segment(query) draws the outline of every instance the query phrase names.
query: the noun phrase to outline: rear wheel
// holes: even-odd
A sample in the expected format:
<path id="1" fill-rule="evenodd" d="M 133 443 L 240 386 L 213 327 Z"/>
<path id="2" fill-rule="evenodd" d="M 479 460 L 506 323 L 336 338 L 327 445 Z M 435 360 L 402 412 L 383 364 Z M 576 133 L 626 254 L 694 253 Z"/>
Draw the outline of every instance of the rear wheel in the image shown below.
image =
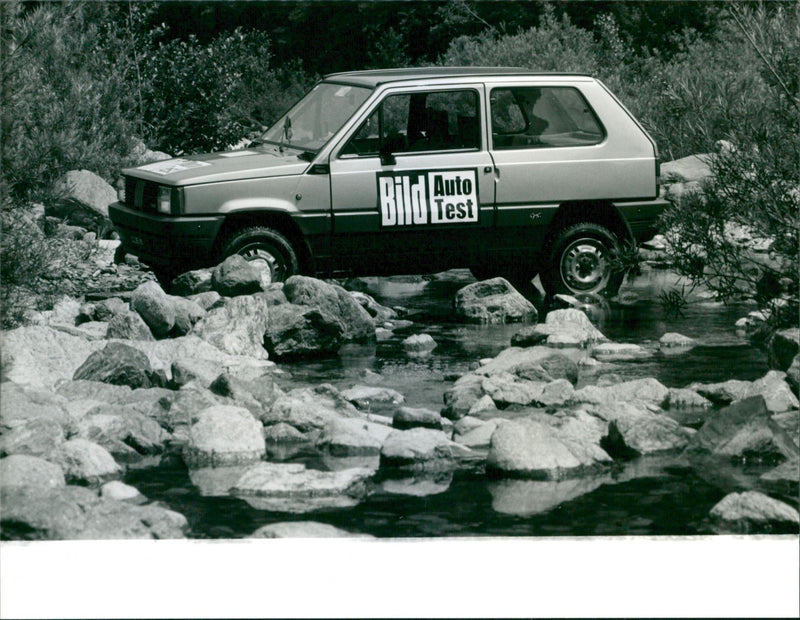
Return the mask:
<path id="1" fill-rule="evenodd" d="M 247 260 L 260 271 L 262 283 L 282 282 L 291 276 L 299 272 L 299 264 L 297 255 L 291 243 L 285 236 L 271 228 L 257 226 L 236 230 L 223 242 L 221 254 L 223 259 L 237 253 Z"/>
<path id="2" fill-rule="evenodd" d="M 564 293 L 574 295 L 597 294 L 601 293 L 608 296 L 616 295 L 624 276 L 623 271 L 613 270 L 613 260 L 619 248 L 619 243 L 615 234 L 602 225 L 591 223 L 579 223 L 566 228 L 555 237 L 551 245 L 547 265 L 541 275 L 542 284 L 549 295 Z"/>

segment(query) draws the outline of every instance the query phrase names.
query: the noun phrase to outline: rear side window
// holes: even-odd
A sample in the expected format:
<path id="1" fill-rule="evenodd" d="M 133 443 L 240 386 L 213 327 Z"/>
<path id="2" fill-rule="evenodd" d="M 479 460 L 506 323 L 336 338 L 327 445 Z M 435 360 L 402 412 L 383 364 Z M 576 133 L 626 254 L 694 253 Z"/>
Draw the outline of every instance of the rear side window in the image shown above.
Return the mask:
<path id="1" fill-rule="evenodd" d="M 389 95 L 361 126 L 342 151 L 340 155 L 376 156 L 383 147 L 395 153 L 408 153 L 480 149 L 479 101 L 477 93 L 474 89 Z"/>
<path id="2" fill-rule="evenodd" d="M 570 87 L 511 87 L 493 89 L 490 95 L 493 149 L 513 149 L 582 146 L 597 144 L 604 139 L 605 133 L 597 117 L 583 96 L 577 89 Z"/>

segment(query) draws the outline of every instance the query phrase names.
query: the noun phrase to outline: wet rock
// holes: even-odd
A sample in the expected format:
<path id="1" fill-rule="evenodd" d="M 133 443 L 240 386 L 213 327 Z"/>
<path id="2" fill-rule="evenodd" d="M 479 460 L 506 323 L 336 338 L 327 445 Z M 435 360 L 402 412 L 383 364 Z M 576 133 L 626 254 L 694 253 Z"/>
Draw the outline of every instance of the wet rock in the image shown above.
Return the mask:
<path id="1" fill-rule="evenodd" d="M 752 396 L 761 395 L 764 397 L 767 410 L 773 413 L 779 413 L 799 408 L 800 404 L 797 398 L 791 390 L 786 380 L 786 373 L 773 370 L 768 372 L 765 376 L 751 383 L 746 389 L 743 396 L 745 398 Z"/>
<path id="2" fill-rule="evenodd" d="M 400 468 L 431 471 L 436 470 L 451 469 L 455 467 L 457 457 L 466 455 L 467 449 L 459 446 L 447 438 L 443 432 L 425 428 L 414 428 L 409 430 L 393 430 L 386 438 L 381 449 L 381 467 Z"/>
<path id="3" fill-rule="evenodd" d="M 170 298 L 155 281 L 147 281 L 139 286 L 133 293 L 130 304 L 132 309 L 138 313 L 149 327 L 155 338 L 163 338 L 167 336 L 174 326 L 176 317 L 174 305 Z"/>
<path id="4" fill-rule="evenodd" d="M 593 343 L 606 342 L 607 338 L 594 326 L 584 312 L 571 308 L 550 311 L 546 316 L 544 323 L 540 323 L 529 330 L 525 330 L 517 336 L 516 341 L 512 339 L 512 345 L 523 343 L 528 346 L 538 344 L 546 344 L 552 347 L 584 347 Z"/>
<path id="5" fill-rule="evenodd" d="M 78 422 L 75 436 L 96 443 L 110 452 L 116 458 L 134 457 L 140 455 L 158 454 L 164 451 L 166 442 L 170 439 L 169 435 L 156 421 L 145 416 L 129 407 L 118 405 L 102 405 L 92 410 Z"/>
<path id="6" fill-rule="evenodd" d="M 560 378 L 564 378 L 573 382 L 577 381 L 578 371 L 577 366 L 573 360 L 566 355 L 554 352 L 547 347 L 537 347 L 525 348 L 511 347 L 504 350 L 490 361 L 475 370 L 475 374 L 487 376 L 504 373 L 509 373 L 528 380 L 545 382 Z"/>
<path id="7" fill-rule="evenodd" d="M 599 361 L 604 362 L 637 360 L 651 357 L 652 353 L 638 345 L 630 343 L 602 343 L 595 346 L 592 350 L 592 356 Z"/>
<path id="8" fill-rule="evenodd" d="M 431 352 L 438 345 L 429 334 L 418 334 L 410 336 L 402 341 L 401 345 L 404 351 L 410 354 L 423 354 Z"/>
<path id="9" fill-rule="evenodd" d="M 500 408 L 505 408 L 511 405 L 529 405 L 538 400 L 542 393 L 545 383 L 524 380 L 508 373 L 498 373 L 485 378 L 482 384 L 483 392 L 491 397 L 496 405 Z"/>
<path id="10" fill-rule="evenodd" d="M 710 384 L 692 383 L 688 387 L 708 399 L 716 405 L 727 405 L 733 402 L 744 398 L 746 392 L 750 386 L 750 382 L 738 380 L 729 380 L 721 383 Z"/>
<path id="11" fill-rule="evenodd" d="M 50 327 L 40 326 L 29 326 L 6 331 L 3 335 L 3 367 L 5 378 L 18 384 L 32 387 L 45 388 L 54 386 L 59 380 L 72 379 L 74 372 L 87 358 L 93 352 L 103 347 L 104 343 L 87 340 L 81 337 L 64 333 Z"/>
<path id="12" fill-rule="evenodd" d="M 119 481 L 111 481 L 102 485 L 100 489 L 100 494 L 101 498 L 111 500 L 130 503 L 136 505 L 140 505 L 146 503 L 147 499 L 134 487 L 123 483 Z"/>
<path id="13" fill-rule="evenodd" d="M 452 420 L 457 420 L 466 415 L 470 411 L 472 407 L 484 394 L 482 385 L 484 380 L 483 376 L 471 374 L 467 374 L 457 380 L 450 389 L 446 390 L 443 396 L 445 405 L 441 412 L 441 415 Z"/>
<path id="14" fill-rule="evenodd" d="M 682 409 L 708 409 L 712 407 L 712 402 L 705 398 L 693 390 L 684 388 L 669 388 L 667 399 L 665 407 L 671 410 Z"/>
<path id="15" fill-rule="evenodd" d="M 247 409 L 231 406 L 219 405 L 207 408 L 197 414 L 197 422 L 192 425 L 187 443 L 183 449 L 183 459 L 189 467 L 240 465 L 257 461 L 263 457 L 266 449 L 262 426 Z"/>
<path id="16" fill-rule="evenodd" d="M 328 524 L 312 521 L 292 521 L 275 523 L 263 526 L 251 534 L 248 538 L 265 538 L 269 539 L 278 538 L 360 538 L 373 539 L 371 535 L 352 533 Z"/>
<path id="17" fill-rule="evenodd" d="M 307 469 L 303 464 L 284 464 L 260 462 L 246 471 L 231 490 L 232 495 L 244 498 L 253 508 L 279 512 L 302 513 L 323 509 L 346 508 L 357 505 L 366 494 L 366 482 L 374 474 L 374 470 L 358 468 L 329 472 Z"/>
<path id="18" fill-rule="evenodd" d="M 371 386 L 356 385 L 356 386 L 342 391 L 341 396 L 349 401 L 360 409 L 368 409 L 375 405 L 398 405 L 403 403 L 405 399 L 402 394 L 390 388 Z"/>
<path id="19" fill-rule="evenodd" d="M 276 400 L 269 411 L 265 411 L 260 420 L 267 426 L 283 422 L 294 427 L 302 432 L 317 431 L 323 430 L 330 421 L 340 418 L 356 418 L 363 419 L 364 415 L 360 412 L 334 388 L 326 383 L 314 388 L 298 388 L 290 391 Z"/>
<path id="20" fill-rule="evenodd" d="M 85 439 L 75 438 L 67 441 L 63 444 L 51 455 L 50 460 L 60 466 L 69 482 L 75 482 L 93 484 L 98 484 L 121 474 L 121 469 L 112 456 L 106 449 L 96 443 Z"/>
<path id="21" fill-rule="evenodd" d="M 65 439 L 64 429 L 60 423 L 52 419 L 43 418 L 43 419 L 20 420 L 13 422 L 11 428 L 3 428 L 3 433 L 0 437 L 0 456 L 13 455 L 25 455 L 45 458 L 62 444 Z"/>
<path id="22" fill-rule="evenodd" d="M 492 499 L 492 509 L 498 513 L 526 517 L 547 512 L 558 506 L 595 490 L 608 481 L 606 477 L 591 476 L 586 478 L 577 478 L 562 480 L 527 480 L 511 479 L 493 480 L 488 483 L 488 489 Z"/>
<path id="23" fill-rule="evenodd" d="M 397 318 L 397 312 L 391 308 L 382 305 L 377 302 L 369 295 L 365 293 L 351 290 L 350 294 L 368 313 L 372 317 L 376 324 L 382 324 Z"/>
<path id="24" fill-rule="evenodd" d="M 687 446 L 694 432 L 690 429 L 683 428 L 674 420 L 664 415 L 658 415 L 630 403 L 620 403 L 616 406 L 601 408 L 595 411 L 603 419 L 609 422 L 608 434 L 603 444 L 606 451 L 613 457 L 625 457 L 651 454 L 660 452 L 681 450 Z"/>
<path id="25" fill-rule="evenodd" d="M 732 493 L 726 496 L 712 508 L 709 514 L 717 533 L 753 534 L 758 533 L 797 533 L 800 529 L 800 513 L 792 507 L 761 493 L 753 491 L 746 491 L 742 493 Z"/>
<path id="26" fill-rule="evenodd" d="M 106 330 L 105 337 L 109 339 L 138 340 L 156 340 L 148 326 L 138 313 L 130 310 L 126 310 L 113 317 L 109 322 Z"/>
<path id="27" fill-rule="evenodd" d="M 253 465 L 251 464 L 241 465 L 213 467 L 192 468 L 188 470 L 189 479 L 194 487 L 196 487 L 202 497 L 226 497 L 230 495 L 230 490 L 247 470 Z"/>
<path id="28" fill-rule="evenodd" d="M 55 488 L 18 487 L 3 490 L 2 495 L 3 510 L 0 517 L 4 538 L 11 540 L 76 540 L 151 539 L 183 538 L 189 522 L 180 514 L 154 505 L 138 506 L 102 498 L 90 490 L 82 487 L 67 486 Z"/>
<path id="29" fill-rule="evenodd" d="M 497 476 L 523 477 L 555 480 L 583 475 L 597 469 L 602 464 L 611 461 L 610 457 L 598 448 L 580 441 L 576 435 L 566 436 L 558 429 L 529 418 L 523 418 L 501 422 L 492 437 L 487 462 L 487 472 Z"/>
<path id="30" fill-rule="evenodd" d="M 26 455 L 13 455 L 0 459 L 0 486 L 5 487 L 25 486 L 34 487 L 62 487 L 66 484 L 64 474 L 59 466 L 38 457 Z"/>
<path id="31" fill-rule="evenodd" d="M 223 296 L 233 297 L 255 293 L 261 290 L 261 275 L 258 269 L 240 255 L 235 254 L 228 257 L 213 269 L 211 277 L 211 288 Z"/>
<path id="32" fill-rule="evenodd" d="M 406 430 L 417 427 L 428 428 L 438 430 L 443 430 L 443 424 L 442 416 L 437 412 L 422 408 L 401 407 L 395 413 L 392 420 L 392 427 L 401 430 Z"/>
<path id="33" fill-rule="evenodd" d="M 210 292 L 212 289 L 212 273 L 210 269 L 199 269 L 182 273 L 175 278 L 172 283 L 171 290 L 173 295 L 184 297 Z"/>
<path id="34" fill-rule="evenodd" d="M 289 304 L 275 307 L 270 313 L 268 325 L 262 341 L 272 359 L 293 359 L 336 355 L 343 342 L 344 328 L 336 318 L 317 309 Z"/>
<path id="35" fill-rule="evenodd" d="M 191 333 L 230 355 L 240 355 L 252 357 L 256 359 L 267 359 L 268 355 L 264 347 L 264 334 L 271 319 L 270 305 L 268 301 L 259 295 L 237 296 L 221 307 L 213 309 L 195 324 Z"/>
<path id="36" fill-rule="evenodd" d="M 188 334 L 196 323 L 206 315 L 206 311 L 196 303 L 188 299 L 182 297 L 172 296 L 171 298 L 175 312 L 175 323 L 170 335 L 173 336 L 183 336 Z"/>
<path id="37" fill-rule="evenodd" d="M 660 348 L 688 348 L 696 346 L 696 341 L 692 338 L 683 335 L 678 333 L 668 332 L 663 335 L 659 340 Z"/>
<path id="38" fill-rule="evenodd" d="M 605 404 L 612 405 L 619 402 L 632 402 L 637 401 L 659 407 L 663 406 L 669 395 L 669 390 L 655 378 L 642 378 L 602 387 L 594 385 L 586 386 L 574 392 L 573 401 L 580 403 Z"/>
<path id="39" fill-rule="evenodd" d="M 439 471 L 437 472 L 418 472 L 414 475 L 401 477 L 397 478 L 393 477 L 381 481 L 381 487 L 384 492 L 395 495 L 402 495 L 414 497 L 426 497 L 446 492 L 449 488 L 453 479 L 453 471 Z"/>
<path id="40" fill-rule="evenodd" d="M 382 443 L 391 431 L 388 427 L 353 418 L 332 419 L 326 426 L 316 446 L 333 457 L 374 456 L 380 453 Z"/>
<path id="41" fill-rule="evenodd" d="M 771 367 L 780 370 L 786 371 L 790 366 L 795 357 L 800 353 L 800 328 L 795 327 L 777 331 L 771 338 L 768 344 L 769 362 Z"/>
<path id="42" fill-rule="evenodd" d="M 704 453 L 739 458 L 753 457 L 782 460 L 795 458 L 800 454 L 800 450 L 788 434 L 770 419 L 763 396 L 759 395 L 741 400 L 713 414 L 693 437 L 687 448 L 689 452 Z"/>
<path id="43" fill-rule="evenodd" d="M 75 372 L 72 380 L 88 380 L 119 385 L 126 385 L 133 388 L 141 388 L 158 387 L 161 383 L 154 372 L 146 355 L 137 349 L 121 343 L 110 342 L 101 350 L 91 354 L 86 360 Z"/>
<path id="44" fill-rule="evenodd" d="M 505 279 L 500 277 L 487 280 L 468 285 L 457 292 L 454 301 L 454 308 L 456 316 L 468 322 L 493 324 L 517 322 L 535 322 L 539 316 L 533 304 L 526 299 Z"/>
<path id="45" fill-rule="evenodd" d="M 342 338 L 348 341 L 374 340 L 375 323 L 367 311 L 342 287 L 304 276 L 291 276 L 284 284 L 283 291 L 290 303 L 297 305 L 302 305 L 316 309 L 323 315 L 331 317 L 340 323 L 343 329 Z"/>

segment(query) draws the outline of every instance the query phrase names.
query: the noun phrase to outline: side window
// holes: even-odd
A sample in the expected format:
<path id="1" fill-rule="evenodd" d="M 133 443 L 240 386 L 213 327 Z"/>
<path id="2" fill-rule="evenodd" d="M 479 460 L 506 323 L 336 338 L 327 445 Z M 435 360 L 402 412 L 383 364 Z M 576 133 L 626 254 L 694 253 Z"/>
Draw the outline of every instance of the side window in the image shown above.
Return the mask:
<path id="1" fill-rule="evenodd" d="M 578 146 L 597 144 L 604 139 L 604 131 L 592 109 L 578 90 L 571 87 L 520 87 L 493 89 L 491 95 L 492 141 L 494 149 L 509 149 Z"/>
<path id="2" fill-rule="evenodd" d="M 471 90 L 450 91 L 389 95 L 361 126 L 341 151 L 341 155 L 377 156 L 383 147 L 394 153 L 473 149 L 480 149 L 480 122 L 478 93 Z"/>

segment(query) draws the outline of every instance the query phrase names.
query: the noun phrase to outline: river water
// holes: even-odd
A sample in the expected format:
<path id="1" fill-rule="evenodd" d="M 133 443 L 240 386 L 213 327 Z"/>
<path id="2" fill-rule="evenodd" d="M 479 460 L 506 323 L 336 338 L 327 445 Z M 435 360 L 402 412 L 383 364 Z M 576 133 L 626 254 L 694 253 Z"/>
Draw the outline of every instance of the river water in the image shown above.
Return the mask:
<path id="1" fill-rule="evenodd" d="M 315 519 L 352 532 L 384 537 L 497 536 L 695 535 L 712 533 L 708 511 L 729 492 L 761 488 L 758 478 L 774 465 L 689 461 L 679 456 L 649 456 L 621 463 L 601 477 L 560 481 L 488 480 L 479 468 L 423 479 L 378 479 L 369 497 L 355 507 L 297 514 L 257 510 L 242 500 L 226 497 L 206 497 L 193 485 L 179 455 L 165 455 L 158 467 L 130 471 L 125 480 L 146 495 L 187 516 L 191 527 L 190 536 L 200 538 L 240 538 L 266 524 L 283 521 Z M 455 291 L 471 281 L 467 273 L 454 270 L 430 279 L 398 278 L 365 280 L 367 291 L 386 306 L 403 306 L 415 323 L 374 345 L 345 347 L 336 359 L 280 365 L 292 375 L 292 387 L 328 382 L 343 390 L 355 384 L 378 384 L 398 390 L 405 396 L 407 406 L 440 410 L 443 394 L 454 377 L 468 371 L 481 358 L 492 357 L 508 346 L 519 325 L 478 326 L 455 323 L 450 312 Z M 682 315 L 667 315 L 659 302 L 659 292 L 680 284 L 668 271 L 650 270 L 623 288 L 626 297 L 638 297 L 636 303 L 593 305 L 589 310 L 595 323 L 610 340 L 650 346 L 657 352 L 645 361 L 619 363 L 607 369 L 623 379 L 652 376 L 669 387 L 683 387 L 694 381 L 713 382 L 735 379 L 754 380 L 768 371 L 765 355 L 733 330 L 736 319 L 753 310 L 753 305 L 724 306 L 695 294 Z M 402 352 L 401 340 L 416 333 L 429 333 L 439 345 L 428 358 L 411 358 Z M 666 355 L 657 351 L 657 340 L 666 332 L 679 332 L 699 341 L 694 349 Z M 328 466 L 318 455 L 301 453 L 292 459 L 323 470 Z M 797 507 L 797 497 L 776 495 L 773 489 L 770 493 Z M 683 421 L 698 426 L 702 418 Z"/>

